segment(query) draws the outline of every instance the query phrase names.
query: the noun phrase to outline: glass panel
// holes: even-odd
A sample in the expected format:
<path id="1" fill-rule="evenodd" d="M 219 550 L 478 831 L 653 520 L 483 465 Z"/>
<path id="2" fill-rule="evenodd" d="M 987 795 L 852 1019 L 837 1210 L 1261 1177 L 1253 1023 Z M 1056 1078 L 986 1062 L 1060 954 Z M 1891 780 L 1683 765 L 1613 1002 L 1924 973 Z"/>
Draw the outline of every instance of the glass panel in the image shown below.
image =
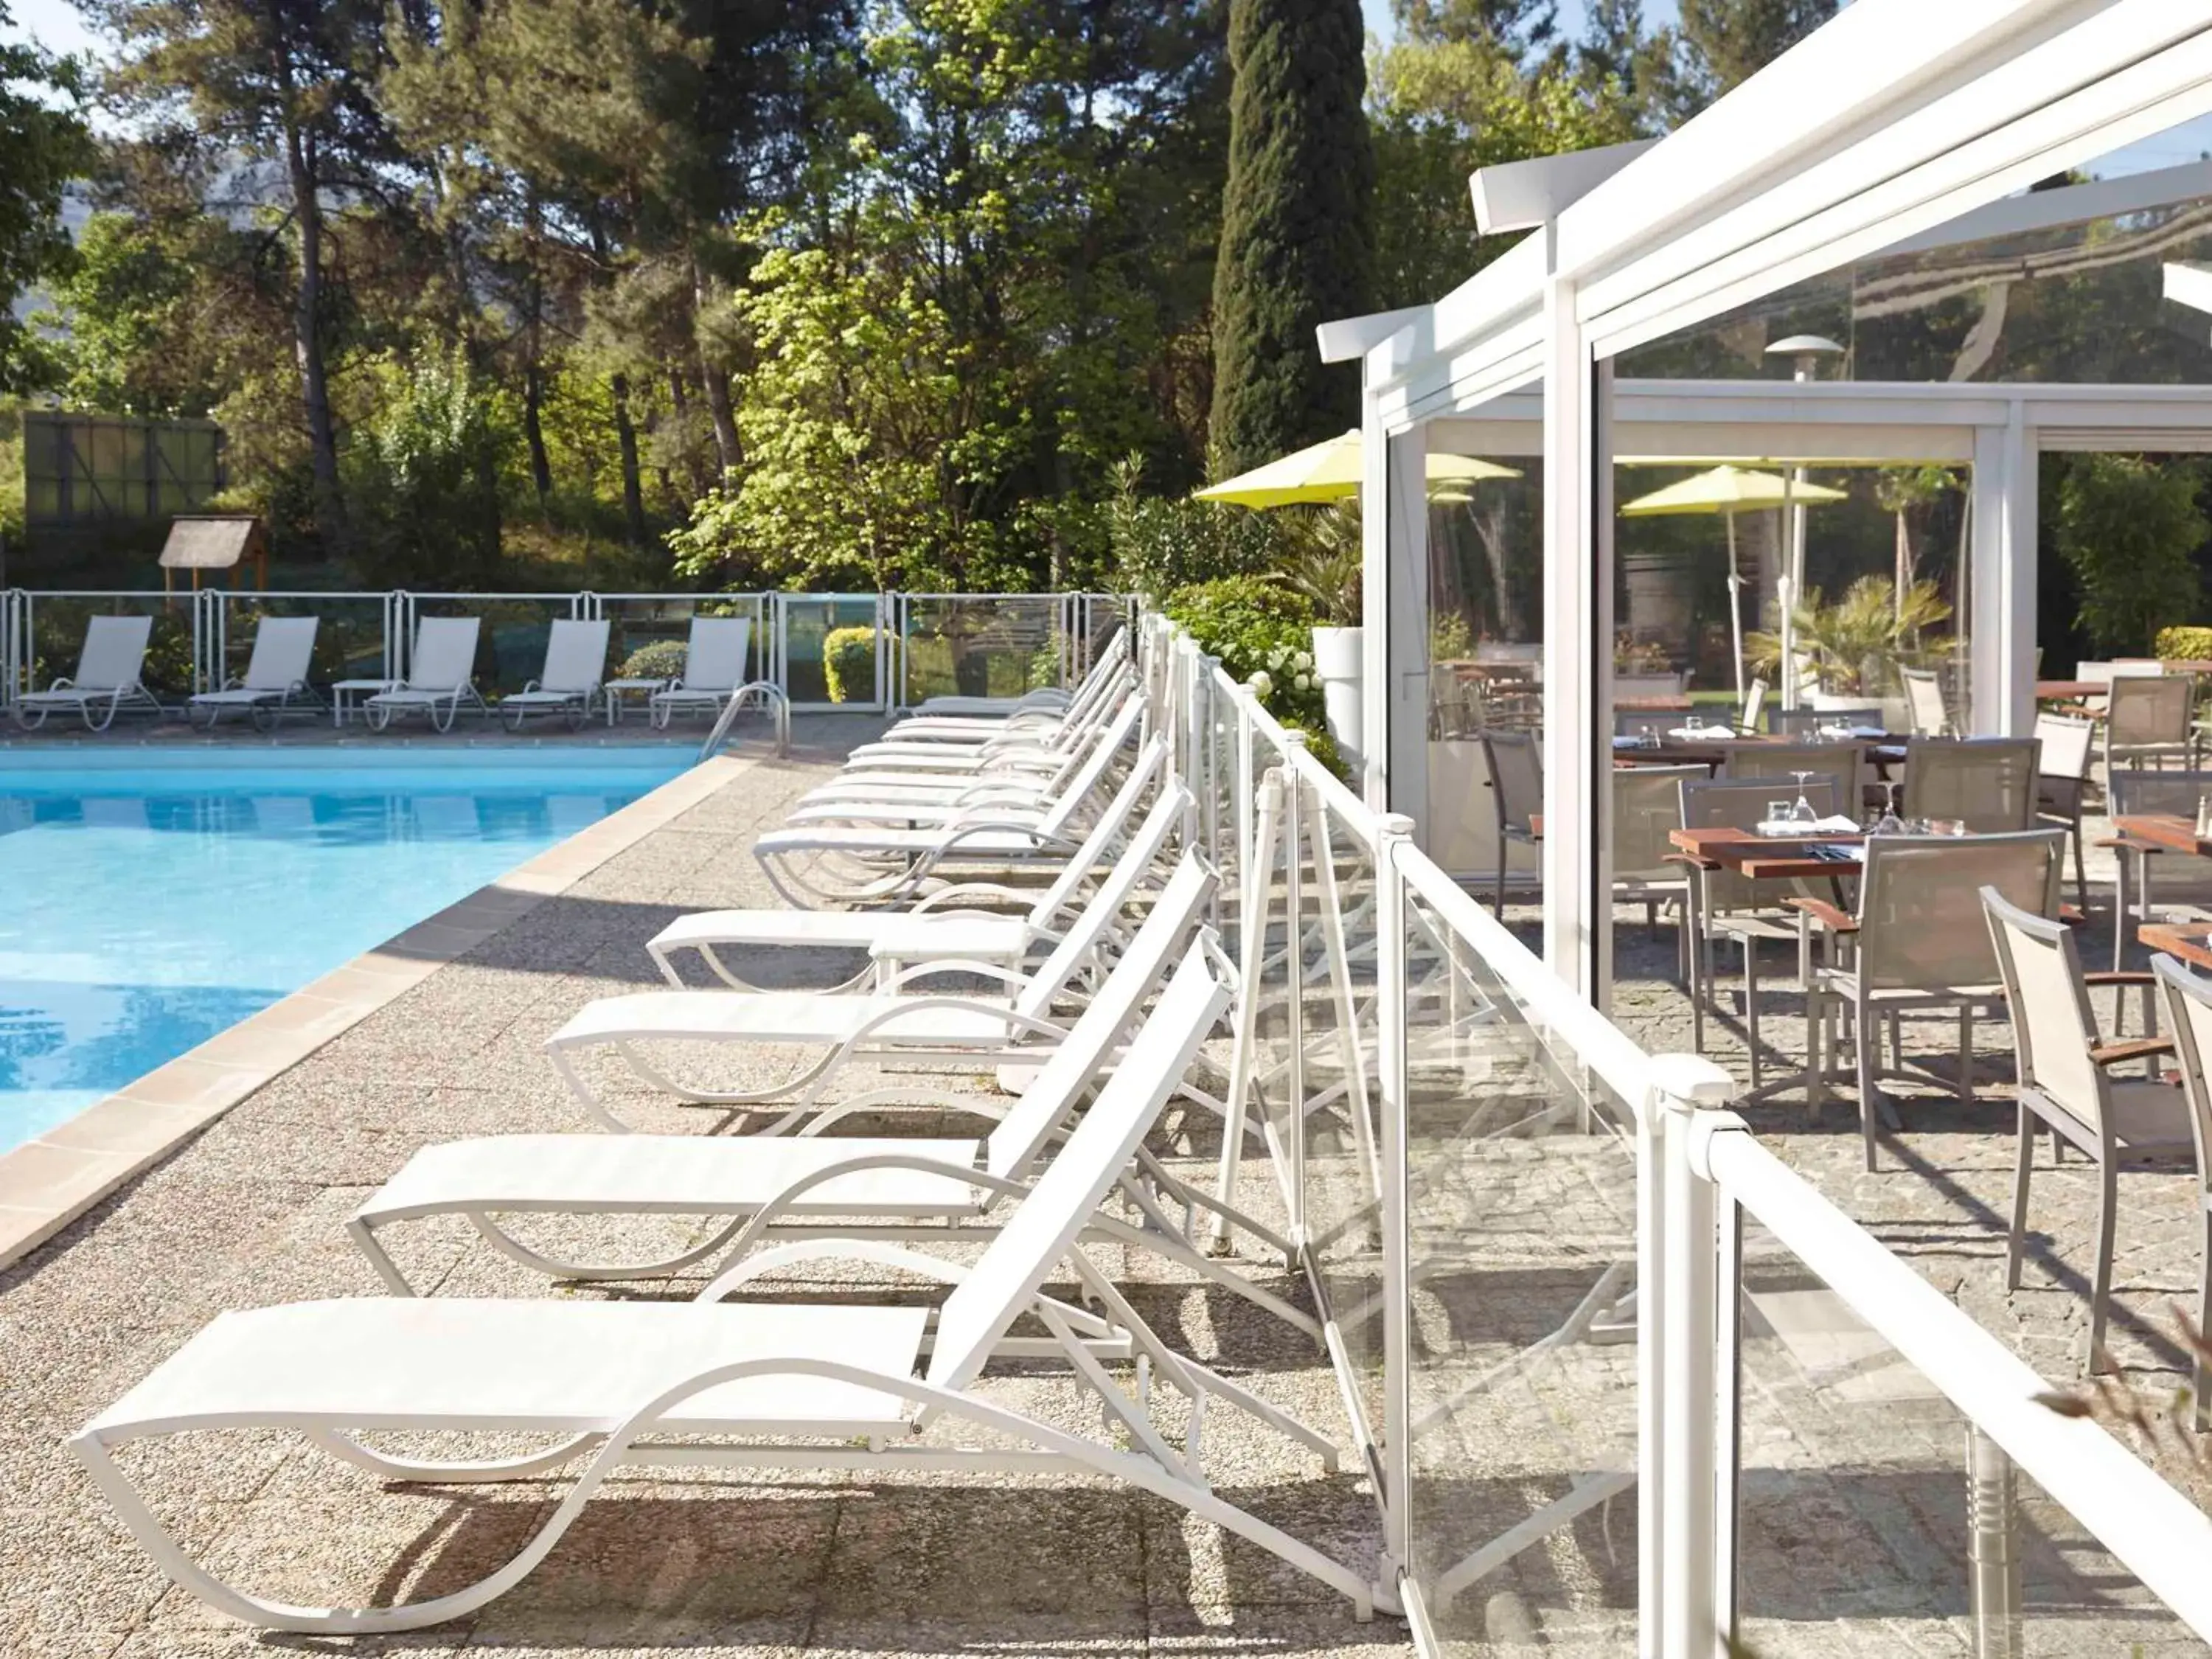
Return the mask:
<path id="1" fill-rule="evenodd" d="M 2016 1478 L 2016 1513 L 2005 1523 L 2002 1455 L 1989 1448 L 1970 1496 L 1968 1424 L 1954 1406 L 1797 1257 L 1747 1218 L 1742 1297 L 1739 1608 L 1744 1645 L 1765 1659 L 1854 1651 L 2044 1656 L 2203 1651 L 2202 1644 L 2065 1510 L 2024 1477 Z M 2002 1619 L 2006 1555 L 2017 1562 L 2020 1646 L 2008 1648 Z M 1987 1560 L 1989 1641 L 1976 1642 L 1975 1556 Z M 1987 1540 L 1975 1547 L 1977 1504 L 1990 1522 Z"/>
<path id="2" fill-rule="evenodd" d="M 908 600 L 902 698 L 908 706 L 939 696 L 1014 698 L 1032 689 L 1063 684 L 1068 644 L 1061 628 L 1062 601 L 1054 595 L 923 596 Z"/>
<path id="3" fill-rule="evenodd" d="M 864 708 L 879 705 L 883 698 L 877 678 L 878 606 L 875 596 L 790 595 L 782 597 L 787 694 L 792 705 L 821 707 L 839 704 Z M 824 648 L 835 648 L 836 684 L 833 687 Z"/>
<path id="4" fill-rule="evenodd" d="M 683 595 L 627 594 L 599 596 L 602 613 L 611 624 L 609 659 L 611 678 L 665 680 L 682 674 L 690 625 L 695 617 L 744 617 L 754 623 L 747 666 L 748 678 L 767 678 L 770 645 L 763 622 L 768 609 L 763 596 L 756 594 L 699 598 Z"/>
<path id="5" fill-rule="evenodd" d="M 346 599 L 314 594 L 241 595 L 228 596 L 224 636 L 223 669 L 226 677 L 242 677 L 251 660 L 258 618 L 264 615 L 279 617 L 313 616 L 319 618 L 309 673 L 311 683 L 320 688 L 343 679 L 382 678 L 385 672 L 385 600 L 382 594 Z"/>
<path id="6" fill-rule="evenodd" d="M 1532 885 L 1538 866 L 1532 847 L 1502 842 L 1479 735 L 1486 728 L 1540 729 L 1543 647 L 1542 482 L 1540 461 L 1528 457 L 1468 457 L 1483 465 L 1511 469 L 1513 475 L 1431 481 L 1429 507 L 1429 600 L 1428 809 L 1420 830 L 1422 850 L 1452 874 L 1496 879 L 1502 846 L 1509 884 Z"/>
<path id="7" fill-rule="evenodd" d="M 1419 895 L 1409 895 L 1407 1213 L 1410 1273 L 1408 1541 L 1413 1574 L 1442 1646 L 1465 1654 L 1500 1643 L 1568 1643 L 1579 1651 L 1632 1654 L 1637 1635 L 1635 1165 L 1631 1115 L 1560 1052 L 1486 965 Z"/>

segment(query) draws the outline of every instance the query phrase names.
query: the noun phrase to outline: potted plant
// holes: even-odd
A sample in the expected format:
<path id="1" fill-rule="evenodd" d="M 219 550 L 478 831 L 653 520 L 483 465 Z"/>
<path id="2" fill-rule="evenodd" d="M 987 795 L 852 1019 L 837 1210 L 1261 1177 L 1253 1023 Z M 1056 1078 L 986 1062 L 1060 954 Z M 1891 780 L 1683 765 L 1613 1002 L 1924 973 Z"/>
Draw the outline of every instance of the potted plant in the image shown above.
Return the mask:
<path id="1" fill-rule="evenodd" d="M 1795 620 L 1797 649 L 1812 662 L 1818 688 L 1807 695 L 1810 708 L 1846 708 L 1879 702 L 1884 708 L 1886 723 L 1899 730 L 1906 717 L 1899 692 L 1899 668 L 1941 656 L 1950 642 L 1923 641 L 1923 632 L 1948 620 L 1953 612 L 1934 582 L 1915 582 L 1900 598 L 1888 577 L 1871 575 L 1856 580 L 1833 604 L 1825 603 L 1818 589 L 1809 589 Z M 1746 641 L 1753 669 L 1764 675 L 1778 673 L 1781 641 L 1771 633 L 1756 633 Z"/>
<path id="2" fill-rule="evenodd" d="M 1304 516 L 1287 529 L 1285 558 L 1275 579 L 1310 603 L 1316 619 L 1311 629 L 1313 673 L 1321 684 L 1327 732 L 1348 763 L 1357 769 L 1362 754 L 1364 633 L 1361 624 L 1364 594 L 1364 557 L 1358 512 L 1328 507 Z"/>

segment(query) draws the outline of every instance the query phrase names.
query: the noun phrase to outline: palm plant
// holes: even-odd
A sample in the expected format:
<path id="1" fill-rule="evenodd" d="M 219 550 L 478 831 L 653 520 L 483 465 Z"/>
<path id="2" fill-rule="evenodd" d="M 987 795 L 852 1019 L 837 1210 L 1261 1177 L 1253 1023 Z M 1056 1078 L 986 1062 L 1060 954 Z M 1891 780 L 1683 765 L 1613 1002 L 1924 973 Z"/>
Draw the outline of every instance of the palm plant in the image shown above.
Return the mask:
<path id="1" fill-rule="evenodd" d="M 1272 580 L 1310 602 L 1317 622 L 1323 626 L 1358 627 L 1363 608 L 1363 549 L 1358 507 L 1328 507 L 1298 514 L 1283 526 L 1284 554 Z"/>
<path id="2" fill-rule="evenodd" d="M 1895 682 L 1895 669 L 1909 658 L 1924 653 L 1922 632 L 1949 619 L 1953 611 L 1934 582 L 1916 582 L 1899 595 L 1890 578 L 1870 574 L 1854 582 L 1833 605 L 1825 604 L 1820 589 L 1808 589 L 1795 618 L 1796 646 L 1802 655 L 1811 658 L 1820 686 L 1830 693 L 1872 696 L 1885 695 Z M 1782 643 L 1776 635 L 1761 632 L 1748 635 L 1746 647 L 1755 672 L 1778 676 Z"/>

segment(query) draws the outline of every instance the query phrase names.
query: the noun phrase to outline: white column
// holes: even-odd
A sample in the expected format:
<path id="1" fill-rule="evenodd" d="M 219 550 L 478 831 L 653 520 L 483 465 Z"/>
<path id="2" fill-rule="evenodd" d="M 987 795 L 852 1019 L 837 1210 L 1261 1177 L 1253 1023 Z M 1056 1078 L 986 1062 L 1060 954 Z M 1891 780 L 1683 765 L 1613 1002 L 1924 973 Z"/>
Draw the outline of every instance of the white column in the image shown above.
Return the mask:
<path id="1" fill-rule="evenodd" d="M 2023 401 L 2014 398 L 2006 426 L 1976 428 L 1970 550 L 1970 656 L 1972 669 L 1970 731 L 1984 735 L 2024 735 L 2033 730 L 2036 672 L 2039 453 L 2036 433 L 2025 421 Z"/>
<path id="2" fill-rule="evenodd" d="M 1362 720 L 1364 764 L 1357 787 L 1367 805 L 1379 812 L 1389 805 L 1392 700 L 1390 695 L 1391 541 L 1389 523 L 1389 438 L 1372 392 L 1363 390 L 1361 510 L 1362 562 Z M 1371 352 L 1362 374 L 1371 379 L 1376 370 Z"/>
<path id="3" fill-rule="evenodd" d="M 1389 679 L 1387 788 L 1387 810 L 1425 823 L 1428 811 L 1429 564 L 1426 477 L 1427 427 L 1424 423 L 1389 440 L 1389 592 L 1387 659 Z"/>
<path id="4" fill-rule="evenodd" d="M 1591 353 L 1575 313 L 1576 290 L 1571 280 L 1551 278 L 1546 294 L 1548 346 L 1544 396 L 1545 583 L 1544 734 L 1545 815 L 1543 850 L 1545 957 L 1548 967 L 1587 996 L 1602 995 L 1601 912 L 1594 901 L 1600 889 L 1605 847 L 1605 791 L 1595 787 L 1601 759 L 1610 772 L 1610 743 L 1598 735 L 1609 726 L 1611 651 L 1609 560 L 1601 568 L 1602 532 L 1598 508 L 1607 461 L 1596 440 Z"/>

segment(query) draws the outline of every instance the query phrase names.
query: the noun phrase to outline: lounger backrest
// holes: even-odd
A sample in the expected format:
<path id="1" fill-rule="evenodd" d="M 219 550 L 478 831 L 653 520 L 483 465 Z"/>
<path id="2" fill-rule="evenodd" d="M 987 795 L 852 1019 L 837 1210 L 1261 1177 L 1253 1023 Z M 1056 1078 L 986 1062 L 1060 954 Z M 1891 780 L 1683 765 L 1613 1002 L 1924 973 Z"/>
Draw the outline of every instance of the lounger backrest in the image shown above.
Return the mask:
<path id="1" fill-rule="evenodd" d="M 1164 735 L 1155 735 L 1140 751 L 1127 778 L 1083 843 L 1030 911 L 1029 919 L 1036 925 L 1050 927 L 1093 870 L 1116 855 L 1115 843 L 1122 837 L 1134 813 L 1138 801 L 1162 766 L 1167 751 Z"/>
<path id="2" fill-rule="evenodd" d="M 307 681 L 319 619 L 313 617 L 263 617 L 257 627 L 252 650 L 243 683 L 246 690 L 283 692 Z"/>
<path id="3" fill-rule="evenodd" d="M 592 692 L 602 684 L 611 625 L 607 620 L 556 619 L 552 623 L 540 688 L 545 691 L 583 693 Z"/>
<path id="4" fill-rule="evenodd" d="M 1126 701 L 1079 769 L 1067 783 L 1040 822 L 1040 830 L 1048 836 L 1062 835 L 1077 811 L 1099 786 L 1116 757 L 1138 728 L 1143 708 L 1143 700 L 1133 696 Z"/>
<path id="5" fill-rule="evenodd" d="M 1085 1228 L 1187 1073 L 1200 1047 L 1230 1003 L 1229 989 L 1216 975 L 1202 945 L 1193 944 L 1153 1013 L 1128 1046 L 1126 1058 L 989 1247 L 942 1306 L 927 1379 L 951 1390 L 963 1389 L 979 1375 L 998 1342 Z"/>
<path id="6" fill-rule="evenodd" d="M 137 684 L 154 620 L 149 617 L 95 617 L 89 618 L 73 684 L 82 690 L 110 690 Z"/>
<path id="7" fill-rule="evenodd" d="M 1053 951 L 1027 981 L 1014 1002 L 1017 1011 L 1032 1018 L 1045 1018 L 1054 1004 L 1105 938 L 1114 921 L 1160 857 L 1193 801 L 1189 792 L 1179 785 L 1163 792 L 1123 853 Z"/>
<path id="8" fill-rule="evenodd" d="M 414 654 L 407 683 L 409 689 L 419 691 L 451 692 L 469 684 L 471 679 L 480 629 L 479 617 L 427 617 L 418 623 Z"/>
<path id="9" fill-rule="evenodd" d="M 744 670 L 750 631 L 750 619 L 740 617 L 694 617 L 691 623 L 681 684 L 688 690 L 732 691 L 744 683 Z"/>
<path id="10" fill-rule="evenodd" d="M 1036 1075 L 1013 1109 L 995 1127 L 987 1142 L 986 1167 L 994 1174 L 1014 1179 L 1029 1168 L 1173 963 L 1212 896 L 1217 878 L 1195 854 L 1186 854 L 1165 891 L 1075 1024 Z"/>

